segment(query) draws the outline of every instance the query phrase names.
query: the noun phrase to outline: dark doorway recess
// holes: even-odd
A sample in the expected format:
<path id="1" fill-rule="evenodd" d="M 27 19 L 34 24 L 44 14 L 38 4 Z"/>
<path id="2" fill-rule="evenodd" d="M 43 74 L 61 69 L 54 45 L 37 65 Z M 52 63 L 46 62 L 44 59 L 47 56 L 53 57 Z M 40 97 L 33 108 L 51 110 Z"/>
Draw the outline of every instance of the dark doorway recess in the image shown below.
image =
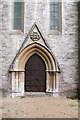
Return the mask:
<path id="1" fill-rule="evenodd" d="M 25 66 L 25 92 L 45 92 L 46 90 L 46 68 L 45 63 L 41 57 L 37 54 L 33 54 L 28 60 Z"/>

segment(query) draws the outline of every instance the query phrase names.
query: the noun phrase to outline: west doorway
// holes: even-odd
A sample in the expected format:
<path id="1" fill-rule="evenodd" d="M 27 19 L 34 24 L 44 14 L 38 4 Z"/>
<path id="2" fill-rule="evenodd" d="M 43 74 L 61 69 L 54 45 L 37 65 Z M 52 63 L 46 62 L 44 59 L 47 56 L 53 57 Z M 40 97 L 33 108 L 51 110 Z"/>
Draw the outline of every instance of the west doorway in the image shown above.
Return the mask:
<path id="1" fill-rule="evenodd" d="M 33 54 L 28 60 L 25 66 L 25 92 L 46 92 L 46 66 L 44 60 L 37 54 Z"/>

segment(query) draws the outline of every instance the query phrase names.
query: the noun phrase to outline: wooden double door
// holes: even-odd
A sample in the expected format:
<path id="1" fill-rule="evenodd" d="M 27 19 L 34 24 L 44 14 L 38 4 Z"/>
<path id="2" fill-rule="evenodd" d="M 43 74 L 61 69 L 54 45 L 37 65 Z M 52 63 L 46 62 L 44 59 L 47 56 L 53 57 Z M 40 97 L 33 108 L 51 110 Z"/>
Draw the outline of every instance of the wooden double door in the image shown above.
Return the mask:
<path id="1" fill-rule="evenodd" d="M 25 66 L 25 91 L 28 92 L 45 92 L 46 90 L 46 68 L 45 64 L 43 60 L 39 55 L 35 54 L 31 56 L 27 62 Z"/>

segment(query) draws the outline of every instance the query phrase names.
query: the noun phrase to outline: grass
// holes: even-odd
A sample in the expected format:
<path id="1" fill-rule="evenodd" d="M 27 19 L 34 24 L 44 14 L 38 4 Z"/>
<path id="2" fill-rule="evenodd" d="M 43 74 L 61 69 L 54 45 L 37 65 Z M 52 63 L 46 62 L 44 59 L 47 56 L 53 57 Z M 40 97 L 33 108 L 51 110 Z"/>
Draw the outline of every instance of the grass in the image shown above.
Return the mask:
<path id="1" fill-rule="evenodd" d="M 22 99 L 26 97 L 27 96 L 21 96 L 20 98 Z"/>
<path id="2" fill-rule="evenodd" d="M 78 96 L 67 96 L 67 98 L 73 100 L 78 99 Z"/>

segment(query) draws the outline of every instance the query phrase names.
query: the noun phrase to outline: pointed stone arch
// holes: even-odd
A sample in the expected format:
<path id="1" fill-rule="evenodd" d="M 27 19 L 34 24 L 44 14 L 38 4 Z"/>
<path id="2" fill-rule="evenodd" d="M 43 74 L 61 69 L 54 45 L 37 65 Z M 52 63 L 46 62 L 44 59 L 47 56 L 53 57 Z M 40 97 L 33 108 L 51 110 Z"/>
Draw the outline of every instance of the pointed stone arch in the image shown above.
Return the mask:
<path id="1" fill-rule="evenodd" d="M 10 78 L 12 82 L 12 94 L 13 98 L 14 96 L 18 96 L 22 95 L 21 96 L 25 94 L 24 86 L 25 74 L 25 67 L 26 63 L 30 57 L 34 54 L 38 54 L 42 59 L 44 62 L 46 66 L 46 92 L 51 92 L 49 93 L 58 92 L 59 90 L 59 74 L 60 70 L 57 62 L 54 56 L 51 51 L 45 43 L 45 41 L 43 41 L 43 37 L 41 36 L 40 35 L 41 34 L 39 30 L 37 31 L 38 28 L 36 28 L 36 25 L 35 25 L 30 34 L 32 38 L 32 32 L 35 32 L 36 30 L 37 37 L 35 37 L 35 39 L 30 42 L 27 46 L 25 42 L 23 43 L 25 43 L 23 48 L 19 50 L 19 51 L 12 64 L 9 70 L 10 76 Z M 29 35 L 28 36 L 27 41 L 29 40 L 31 41 L 31 39 Z M 36 40 L 39 35 L 40 38 L 39 37 L 40 41 L 38 40 Z"/>
<path id="2" fill-rule="evenodd" d="M 23 49 L 20 54 L 18 58 L 18 67 L 20 70 L 24 70 L 25 64 L 26 62 L 29 58 L 31 56 L 35 53 L 39 55 L 40 57 L 41 55 L 41 57 L 44 61 L 46 65 L 47 70 L 51 70 L 56 71 L 58 70 L 56 61 L 55 60 L 53 56 L 49 50 L 49 49 L 46 48 L 38 43 L 35 43 L 31 44 Z"/>

